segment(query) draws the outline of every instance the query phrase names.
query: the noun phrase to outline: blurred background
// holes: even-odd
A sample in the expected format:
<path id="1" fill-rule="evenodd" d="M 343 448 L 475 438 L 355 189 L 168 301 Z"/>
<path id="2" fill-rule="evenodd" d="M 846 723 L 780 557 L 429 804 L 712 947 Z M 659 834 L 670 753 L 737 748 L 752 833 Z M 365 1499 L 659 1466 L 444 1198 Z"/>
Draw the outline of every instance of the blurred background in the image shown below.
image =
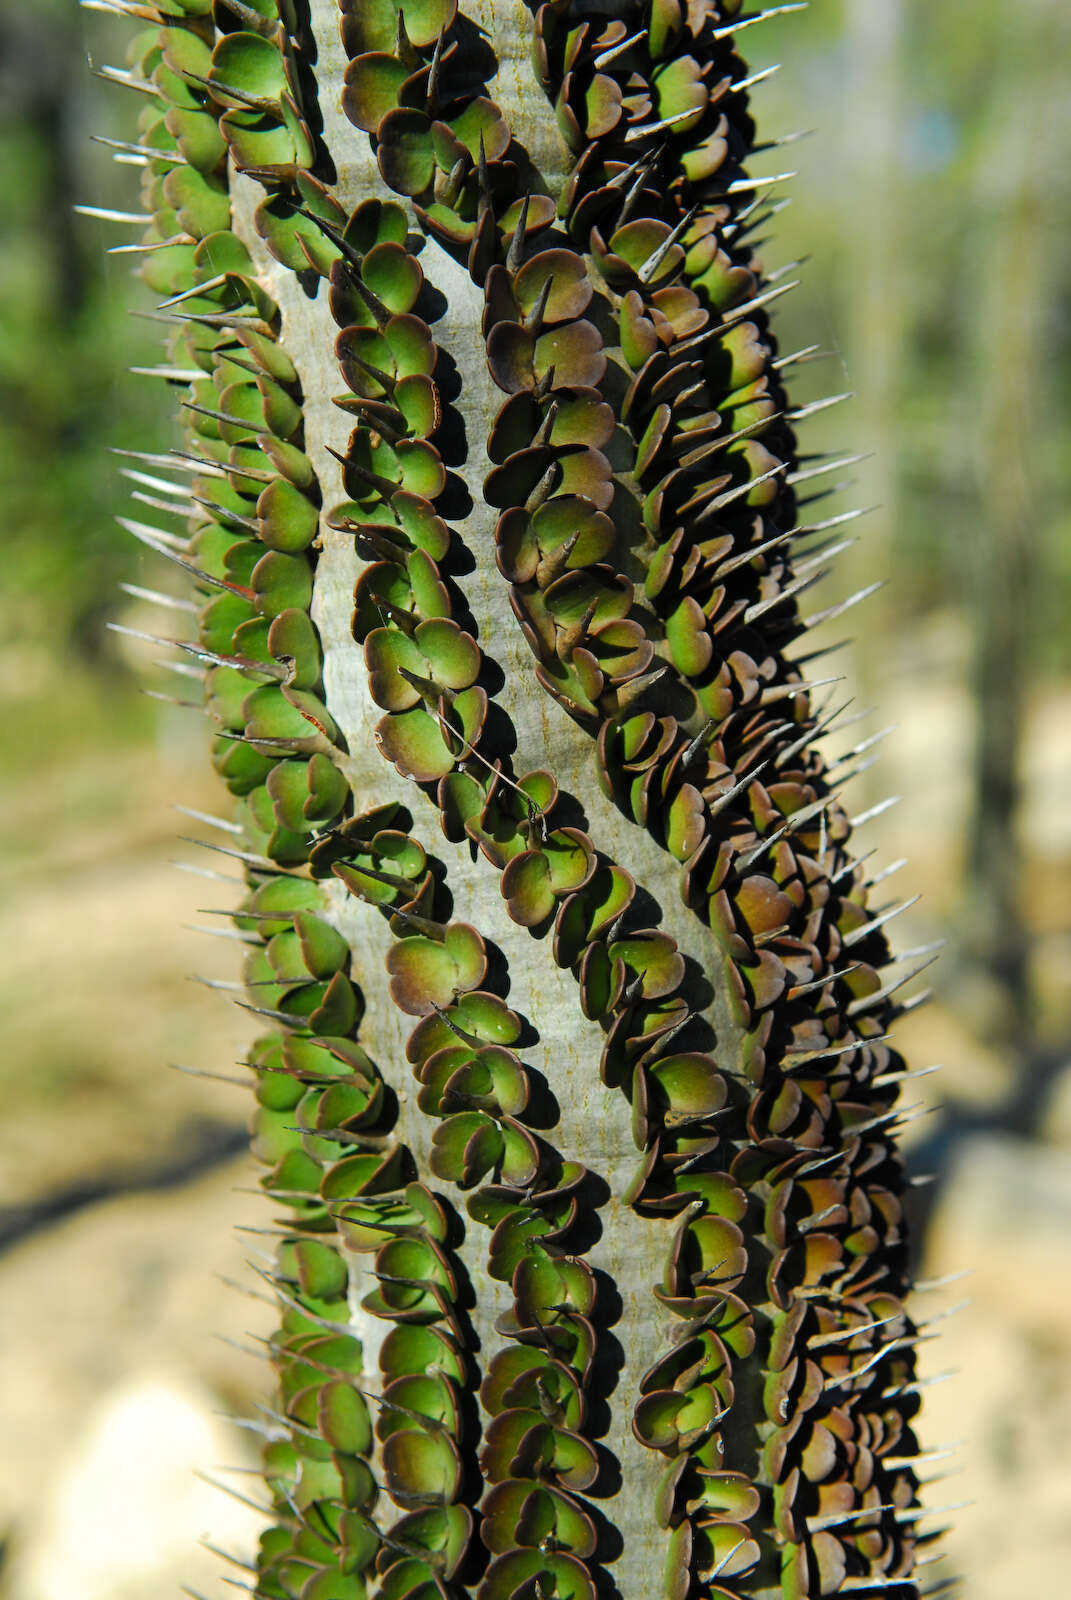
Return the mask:
<path id="1" fill-rule="evenodd" d="M 920 1113 L 908 1129 L 922 1276 L 970 1273 L 920 1301 L 920 1314 L 955 1313 L 924 1352 L 929 1445 L 962 1447 L 932 1467 L 931 1505 L 955 1504 L 942 1573 L 961 1576 L 964 1600 L 1058 1595 L 1071 1553 L 1071 812 L 1071 463 L 1067 421 L 1071 391 L 1070 11 L 1058 0 L 937 6 L 918 0 L 820 0 L 745 36 L 754 68 L 786 63 L 754 96 L 766 137 L 814 130 L 763 155 L 756 171 L 798 170 L 763 256 L 772 268 L 806 257 L 777 321 L 783 352 L 818 343 L 824 356 L 801 367 L 794 392 L 802 401 L 850 389 L 856 398 L 806 423 L 805 449 L 871 454 L 839 475 L 853 482 L 818 513 L 875 504 L 826 587 L 829 604 L 882 576 L 887 585 L 842 625 L 858 640 L 833 661 L 869 718 L 830 743 L 835 754 L 893 722 L 879 762 L 853 784 L 856 812 L 900 794 L 860 835 L 885 864 L 905 855 L 896 895 L 923 897 L 900 922 L 899 948 L 947 939 L 930 1000 L 899 1024 L 912 1066 L 945 1065 L 911 1095 Z M 188 931 L 233 891 L 174 867 L 187 826 L 172 808 L 218 804 L 199 716 L 140 692 L 154 650 L 106 632 L 109 617 L 154 627 L 116 585 L 168 583 L 112 520 L 122 498 L 113 447 L 167 448 L 170 398 L 126 367 L 156 360 L 157 337 L 127 254 L 105 254 L 129 231 L 73 214 L 74 203 L 135 206 L 138 175 L 88 136 L 131 137 L 138 107 L 87 69 L 123 59 L 124 25 L 63 0 L 0 0 L 4 45 L 0 58 L 0 459 L 7 537 L 0 611 L 2 818 L 8 887 L 1 901 L 4 1147 L 0 1168 L 0 1382 L 8 1443 L 0 1459 L 0 1600 L 130 1600 L 192 1586 L 220 1594 L 217 1559 L 190 1550 L 204 1532 L 231 1549 L 248 1542 L 257 1514 L 192 1476 L 250 1460 L 224 1413 L 250 1409 L 266 1376 L 249 1351 L 271 1323 L 267 1306 L 219 1281 L 248 1274 L 264 1221 L 245 1156 L 242 1091 L 169 1069 L 167 1063 L 228 1073 L 247 1036 L 240 1014 L 190 976 L 232 977 L 232 948 Z"/>

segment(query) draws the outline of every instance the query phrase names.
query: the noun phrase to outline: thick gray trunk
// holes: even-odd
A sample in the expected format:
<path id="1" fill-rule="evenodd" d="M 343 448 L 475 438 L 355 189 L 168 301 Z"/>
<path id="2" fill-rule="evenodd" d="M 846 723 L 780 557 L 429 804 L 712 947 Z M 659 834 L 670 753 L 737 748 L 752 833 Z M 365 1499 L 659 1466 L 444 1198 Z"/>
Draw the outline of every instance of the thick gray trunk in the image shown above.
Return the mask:
<path id="1" fill-rule="evenodd" d="M 175 338 L 199 368 L 188 400 L 196 478 L 188 536 L 145 534 L 163 554 L 190 551 L 218 764 L 238 799 L 253 894 L 242 908 L 249 1001 L 282 1030 L 256 1043 L 255 1148 L 280 1208 L 279 1417 L 264 1466 L 278 1514 L 256 1569 L 264 1600 L 427 1596 L 438 1573 L 485 1600 L 641 1600 L 664 1571 L 668 1599 L 739 1592 L 758 1600 L 911 1585 L 914 1379 L 894 1111 L 902 1071 L 884 1042 L 893 1011 L 888 945 L 816 739 L 825 725 L 790 648 L 824 620 L 796 610 L 830 523 L 798 520 L 828 470 L 799 455 L 767 307 L 770 284 L 749 240 L 766 204 L 745 164 L 755 136 L 729 3 L 646 7 L 482 4 L 456 20 L 449 0 L 405 0 L 411 35 L 386 0 L 347 10 L 344 63 L 330 0 L 276 26 L 244 6 L 218 26 L 196 17 L 142 42 L 143 77 L 177 115 L 146 119 L 146 196 L 163 256 L 149 255 L 147 279 L 194 313 Z M 318 193 L 347 234 L 293 240 L 294 208 Z M 409 219 L 465 257 L 467 271 L 399 215 L 396 194 L 419 197 Z M 525 814 L 509 791 L 539 772 Z M 299 101 L 329 156 L 295 119 Z"/>
<path id="2" fill-rule="evenodd" d="M 371 698 L 363 655 L 351 632 L 354 587 L 364 566 L 351 536 L 323 526 L 312 613 L 323 647 L 326 703 L 344 735 L 350 758 L 343 765 L 358 810 L 396 800 L 414 814 L 413 836 L 444 864 L 455 917 L 476 926 L 505 956 L 510 978 L 509 1004 L 536 1027 L 538 1039 L 525 1056 L 545 1076 L 561 1113 L 546 1135 L 566 1160 L 580 1161 L 608 1187 L 587 1261 L 617 1288 L 621 1310 L 596 1388 L 613 1390 L 611 1427 L 602 1441 L 621 1467 L 620 1491 L 604 1509 L 621 1534 L 623 1553 L 611 1570 L 624 1600 L 639 1600 L 664 1563 L 667 1534 L 654 1521 L 652 1501 L 666 1461 L 636 1441 L 630 1424 L 640 1376 L 667 1347 L 673 1322 L 652 1296 L 676 1221 L 644 1218 L 621 1201 L 639 1163 L 626 1098 L 598 1079 L 603 1030 L 580 1012 L 575 979 L 507 915 L 495 870 L 468 847 L 446 840 L 425 797 L 380 754 L 373 732 L 383 713 Z M 434 336 L 457 364 L 469 458 L 455 469 L 465 480 L 474 509 L 455 529 L 476 561 L 472 573 L 457 580 L 474 617 L 483 655 L 501 669 L 503 685 L 495 698 L 516 731 L 515 771 L 548 768 L 584 814 L 577 824 L 658 898 L 661 925 L 702 973 L 717 974 L 724 959 L 709 930 L 681 906 L 673 862 L 648 834 L 634 827 L 597 787 L 593 740 L 543 692 L 494 559 L 494 510 L 484 503 L 482 484 L 491 466 L 483 446 L 502 397 L 490 379 L 480 329 L 484 298 L 465 270 L 430 239 L 420 257 L 426 276 L 449 304 Z M 254 256 L 259 276 L 282 312 L 282 343 L 301 374 L 306 442 L 324 493 L 325 509 L 345 498 L 329 446 L 344 454 L 353 421 L 330 400 L 341 389 L 324 279 L 311 299 L 295 276 L 270 256 L 251 221 L 264 189 L 250 178 L 232 177 L 235 228 Z M 392 1003 L 383 966 L 393 938 L 384 919 L 336 883 L 329 889 L 336 924 L 354 951 L 353 977 L 366 998 L 361 1041 L 400 1098 L 397 1135 L 424 1168 L 436 1122 L 419 1110 L 404 1051 L 412 1022 Z M 551 112 L 534 81 L 528 58 L 527 18 L 513 0 L 485 0 L 466 9 L 492 40 L 501 66 L 491 88 L 510 126 L 551 185 L 562 181 L 565 159 Z M 317 78 L 325 138 L 337 167 L 336 193 L 348 209 L 368 197 L 395 198 L 383 182 L 368 138 L 343 117 L 338 100 L 346 62 L 340 46 L 333 0 L 315 0 L 311 8 L 318 46 Z M 482 1353 L 501 1344 L 493 1324 L 512 1302 L 509 1287 L 487 1276 L 487 1230 L 470 1222 L 458 1251 L 476 1294 L 470 1317 Z M 367 1257 L 354 1257 L 351 1266 L 354 1327 L 365 1349 L 365 1385 L 378 1387 L 377 1351 L 390 1326 L 361 1310 L 359 1300 L 375 1282 Z M 739 1052 L 724 995 L 714 992 L 703 1007 L 716 1027 L 719 1063 L 730 1073 Z"/>

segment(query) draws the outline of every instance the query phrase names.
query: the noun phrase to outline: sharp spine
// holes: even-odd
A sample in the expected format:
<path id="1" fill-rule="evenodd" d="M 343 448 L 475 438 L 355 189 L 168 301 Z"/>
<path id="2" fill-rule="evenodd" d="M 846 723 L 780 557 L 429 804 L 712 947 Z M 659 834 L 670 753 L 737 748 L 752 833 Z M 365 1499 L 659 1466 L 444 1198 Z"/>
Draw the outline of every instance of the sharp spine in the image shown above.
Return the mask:
<path id="1" fill-rule="evenodd" d="M 854 465 L 871 458 L 872 452 L 863 452 L 833 458 L 816 467 L 800 469 L 789 474 L 786 481 L 793 486 L 820 477 L 844 467 Z"/>
<path id="2" fill-rule="evenodd" d="M 741 16 L 734 21 L 713 30 L 710 36 L 716 40 L 734 37 L 738 32 L 758 24 L 777 17 L 806 10 L 808 6 L 805 0 L 794 0 L 794 3 L 787 3 L 762 11 Z"/>
<path id="3" fill-rule="evenodd" d="M 118 585 L 122 591 L 135 598 L 144 600 L 167 608 L 195 614 L 197 609 L 194 603 L 186 599 L 123 581 Z"/>
<path id="4" fill-rule="evenodd" d="M 242 831 L 241 825 L 202 811 L 179 804 L 175 804 L 172 809 L 185 816 L 197 821 L 234 835 L 241 835 Z"/>
<path id="5" fill-rule="evenodd" d="M 888 797 L 849 819 L 850 824 L 853 830 L 862 826 L 867 822 L 889 810 L 901 801 L 902 797 L 898 795 Z"/>
<path id="6" fill-rule="evenodd" d="M 848 949 L 853 947 L 871 934 L 877 931 L 894 918 L 917 903 L 921 898 L 921 893 L 903 901 L 846 934 L 842 940 L 842 948 Z"/>
<path id="7" fill-rule="evenodd" d="M 781 70 L 781 64 L 777 63 L 730 84 L 729 93 L 747 92 L 752 88 L 772 77 Z"/>
<path id="8" fill-rule="evenodd" d="M 845 600 L 803 619 L 802 626 L 805 631 L 837 618 L 859 603 L 885 587 L 885 580 L 878 580 L 855 592 Z"/>

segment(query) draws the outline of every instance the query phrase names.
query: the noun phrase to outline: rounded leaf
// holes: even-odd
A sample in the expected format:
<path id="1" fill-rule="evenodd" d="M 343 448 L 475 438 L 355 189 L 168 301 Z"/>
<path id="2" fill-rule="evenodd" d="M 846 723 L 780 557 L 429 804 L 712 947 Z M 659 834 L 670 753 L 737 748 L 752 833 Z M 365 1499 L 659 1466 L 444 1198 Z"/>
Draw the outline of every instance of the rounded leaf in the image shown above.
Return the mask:
<path id="1" fill-rule="evenodd" d="M 397 1504 L 407 1507 L 447 1505 L 455 1499 L 460 1485 L 461 1470 L 456 1448 L 447 1435 L 407 1429 L 390 1435 L 383 1445 L 383 1461 L 388 1491 Z"/>

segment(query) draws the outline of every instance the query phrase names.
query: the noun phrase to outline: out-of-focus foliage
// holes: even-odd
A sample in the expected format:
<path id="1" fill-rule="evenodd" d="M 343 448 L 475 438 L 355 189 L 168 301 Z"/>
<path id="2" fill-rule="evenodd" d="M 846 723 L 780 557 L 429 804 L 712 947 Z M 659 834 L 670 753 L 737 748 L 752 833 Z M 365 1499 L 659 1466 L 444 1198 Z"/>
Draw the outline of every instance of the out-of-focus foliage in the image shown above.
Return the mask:
<path id="1" fill-rule="evenodd" d="M 138 108 L 125 96 L 105 94 L 87 70 L 86 57 L 118 32 L 107 20 L 80 12 L 71 0 L 37 0 L 30 6 L 7 0 L 0 8 L 4 47 L 0 55 L 0 166 L 3 188 L 0 253 L 0 477 L 4 485 L 5 550 L 3 615 L 7 639 L 47 641 L 53 650 L 70 638 L 85 657 L 99 653 L 103 612 L 114 605 L 116 578 L 132 572 L 128 537 L 113 523 L 115 458 L 106 450 L 135 432 L 139 448 L 156 449 L 164 434 L 167 398 L 146 380 L 131 379 L 124 368 L 156 348 L 150 330 L 130 317 L 129 256 L 105 256 L 106 247 L 134 240 L 140 232 L 77 216 L 72 207 L 81 201 L 127 208 L 137 187 L 132 169 L 114 163 L 90 133 L 129 138 Z"/>
<path id="2" fill-rule="evenodd" d="M 1071 14 L 1061 0 L 1028 0 L 1012 9 L 987 0 L 968 8 L 895 0 L 829 0 L 779 22 L 762 43 L 786 67 L 767 89 L 785 131 L 802 127 L 800 106 L 827 108 L 817 135 L 777 153 L 772 169 L 800 168 L 799 202 L 777 231 L 811 256 L 797 308 L 789 297 L 780 326 L 812 326 L 815 302 L 822 301 L 829 338 L 845 366 L 835 377 L 827 362 L 828 387 L 863 387 L 869 345 L 881 339 L 881 311 L 859 318 L 860 274 L 881 272 L 888 290 L 883 316 L 896 332 L 889 392 L 881 396 L 888 431 L 876 438 L 861 432 L 860 415 L 837 417 L 828 437 L 882 452 L 892 466 L 898 605 L 929 609 L 968 602 L 979 531 L 992 514 L 992 443 L 985 438 L 986 414 L 1009 379 L 1000 369 L 1002 321 L 1014 319 L 1024 372 L 1025 414 L 1019 417 L 1025 485 L 1029 493 L 1032 624 L 1028 643 L 1035 668 L 1065 669 L 1071 648 L 1065 619 L 1071 595 L 1071 458 L 1065 444 L 1071 387 L 1071 260 L 1064 244 L 1071 224 L 1071 102 L 1065 89 Z M 882 13 L 891 50 L 874 61 L 859 49 L 860 15 Z M 992 274 L 1001 248 L 1012 251 L 1018 266 L 996 292 Z M 876 216 L 883 219 L 884 240 L 867 238 Z M 883 147 L 885 158 L 868 169 L 863 162 Z M 883 129 L 872 124 L 889 109 Z"/>

